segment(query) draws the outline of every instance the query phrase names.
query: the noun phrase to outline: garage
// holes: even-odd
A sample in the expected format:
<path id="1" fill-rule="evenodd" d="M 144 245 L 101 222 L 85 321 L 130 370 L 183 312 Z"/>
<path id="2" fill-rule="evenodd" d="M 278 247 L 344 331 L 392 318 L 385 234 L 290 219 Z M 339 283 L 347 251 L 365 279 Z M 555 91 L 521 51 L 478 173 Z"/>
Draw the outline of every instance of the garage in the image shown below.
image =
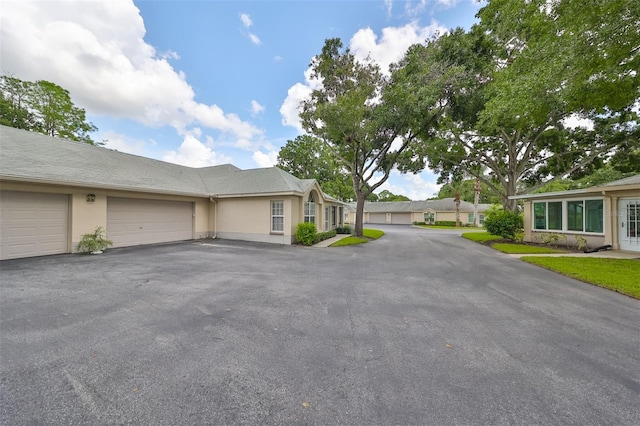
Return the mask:
<path id="1" fill-rule="evenodd" d="M 369 216 L 369 223 L 376 224 L 385 224 L 386 222 L 386 213 L 370 213 Z"/>
<path id="2" fill-rule="evenodd" d="M 57 254 L 69 252 L 68 238 L 69 216 L 69 195 L 40 193 L 2 191 L 0 195 L 0 259 L 8 259 Z"/>
<path id="3" fill-rule="evenodd" d="M 391 216 L 391 223 L 394 224 L 411 224 L 411 213 L 392 213 Z"/>
<path id="4" fill-rule="evenodd" d="M 135 199 L 108 197 L 107 202 L 107 238 L 113 241 L 113 247 L 119 247 L 189 240 L 193 238 L 193 202 Z"/>

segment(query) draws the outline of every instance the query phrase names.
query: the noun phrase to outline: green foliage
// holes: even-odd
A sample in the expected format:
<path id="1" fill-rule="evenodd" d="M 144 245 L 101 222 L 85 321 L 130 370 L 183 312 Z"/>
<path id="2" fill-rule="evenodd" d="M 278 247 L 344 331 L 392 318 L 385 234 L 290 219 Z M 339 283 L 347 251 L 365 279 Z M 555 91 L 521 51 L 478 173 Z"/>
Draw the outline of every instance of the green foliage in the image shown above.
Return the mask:
<path id="1" fill-rule="evenodd" d="M 634 259 L 616 259 L 585 257 L 568 257 L 560 256 L 558 257 L 522 257 L 521 259 L 529 263 L 535 264 L 585 282 L 609 289 L 640 300 L 640 283 L 637 278 L 640 274 L 640 262 Z"/>
<path id="2" fill-rule="evenodd" d="M 363 236 L 370 239 L 377 239 L 383 236 L 384 232 L 380 230 L 373 229 L 369 229 L 365 228 L 364 230 L 363 228 Z"/>
<path id="3" fill-rule="evenodd" d="M 298 223 L 296 230 L 296 238 L 297 242 L 301 244 L 306 246 L 310 246 L 314 244 L 316 239 L 317 234 L 317 230 L 315 224 L 306 222 L 304 223 Z"/>
<path id="4" fill-rule="evenodd" d="M 377 201 L 382 202 L 392 202 L 407 201 L 411 201 L 409 198 L 403 195 L 397 195 L 387 190 L 382 190 L 378 195 Z"/>
<path id="5" fill-rule="evenodd" d="M 476 242 L 482 243 L 492 241 L 499 240 L 503 238 L 503 237 L 485 232 L 469 232 L 461 234 L 461 236 L 466 239 Z"/>
<path id="6" fill-rule="evenodd" d="M 435 221 L 434 224 L 435 226 L 450 227 L 456 227 L 457 225 L 455 221 Z"/>
<path id="7" fill-rule="evenodd" d="M 77 252 L 89 254 L 90 253 L 102 251 L 113 245 L 113 242 L 105 238 L 105 230 L 100 226 L 98 226 L 93 233 L 88 233 L 83 235 L 80 241 L 77 245 Z"/>
<path id="8" fill-rule="evenodd" d="M 338 231 L 334 230 L 329 230 L 331 231 L 320 232 L 322 233 L 317 233 L 314 239 L 314 244 L 316 244 L 320 242 L 336 236 Z"/>
<path id="9" fill-rule="evenodd" d="M 34 82 L 25 81 L 4 75 L 0 77 L 0 89 L 2 96 L 2 100 L 0 104 L 0 123 L 9 126 L 85 143 L 95 144 L 88 134 L 98 129 L 91 123 L 86 121 L 86 115 L 85 110 L 77 107 L 72 103 L 69 92 L 56 84 L 42 80 Z"/>
<path id="10" fill-rule="evenodd" d="M 578 250 L 583 251 L 587 249 L 588 247 L 588 242 L 586 238 L 582 236 L 578 235 L 575 235 L 576 242 L 576 246 Z"/>
<path id="11" fill-rule="evenodd" d="M 352 228 L 348 225 L 344 225 L 344 226 L 336 228 L 336 233 L 339 234 L 351 234 L 352 232 Z"/>
<path id="12" fill-rule="evenodd" d="M 277 166 L 301 179 L 316 179 L 324 192 L 335 198 L 346 201 L 355 199 L 350 175 L 331 153 L 331 148 L 320 139 L 309 135 L 300 135 L 293 140 L 289 140 L 281 149 L 278 155 Z"/>
<path id="13" fill-rule="evenodd" d="M 557 247 L 559 244 L 566 245 L 567 239 L 566 235 L 555 233 L 535 233 L 533 237 L 533 241 L 549 246 Z"/>
<path id="14" fill-rule="evenodd" d="M 513 240 L 516 238 L 516 234 L 523 228 L 523 217 L 520 213 L 502 209 L 491 208 L 485 213 L 485 217 L 483 226 L 490 234 L 502 236 L 501 237 Z"/>
<path id="15" fill-rule="evenodd" d="M 474 188 L 475 184 L 475 179 L 465 179 L 457 184 L 457 189 L 459 192 L 461 200 L 473 203 L 475 199 L 475 192 Z M 499 194 L 495 193 L 494 189 L 490 188 L 486 183 L 482 182 L 479 197 L 479 203 L 486 204 L 500 204 L 502 201 Z M 435 199 L 454 198 L 456 189 L 452 183 L 445 183 L 440 189 Z"/>

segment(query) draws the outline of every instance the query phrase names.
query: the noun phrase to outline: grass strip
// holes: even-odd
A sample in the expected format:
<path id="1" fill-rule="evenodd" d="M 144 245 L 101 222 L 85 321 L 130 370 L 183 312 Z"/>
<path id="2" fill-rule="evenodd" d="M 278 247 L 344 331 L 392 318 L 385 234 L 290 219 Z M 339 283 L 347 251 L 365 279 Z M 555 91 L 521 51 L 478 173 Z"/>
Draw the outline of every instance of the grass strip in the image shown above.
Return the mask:
<path id="1" fill-rule="evenodd" d="M 513 254 L 544 254 L 563 253 L 567 252 L 564 250 L 556 249 L 548 247 L 537 246 L 533 246 L 525 244 L 509 243 L 493 243 L 491 247 L 504 253 Z"/>
<path id="2" fill-rule="evenodd" d="M 342 239 L 330 245 L 330 247 L 337 247 L 353 245 L 365 243 L 369 241 L 368 239 L 358 237 L 350 236 Z"/>
<path id="3" fill-rule="evenodd" d="M 498 240 L 502 240 L 503 237 L 498 236 L 485 232 L 466 232 L 461 235 L 462 237 L 475 242 L 480 242 L 480 243 L 489 241 Z"/>
<path id="4" fill-rule="evenodd" d="M 640 260 L 630 259 L 618 259 L 587 257 L 583 258 L 577 257 L 524 257 L 522 260 L 588 283 L 615 291 L 640 300 Z"/>
<path id="5" fill-rule="evenodd" d="M 367 238 L 375 240 L 383 236 L 384 232 L 380 230 L 363 228 L 363 236 Z"/>

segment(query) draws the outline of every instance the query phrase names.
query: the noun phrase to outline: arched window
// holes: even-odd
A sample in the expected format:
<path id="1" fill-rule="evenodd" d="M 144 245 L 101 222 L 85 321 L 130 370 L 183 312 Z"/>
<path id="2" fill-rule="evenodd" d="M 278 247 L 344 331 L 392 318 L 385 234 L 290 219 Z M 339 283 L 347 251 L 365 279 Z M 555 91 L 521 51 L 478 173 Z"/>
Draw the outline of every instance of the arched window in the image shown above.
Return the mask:
<path id="1" fill-rule="evenodd" d="M 311 191 L 309 194 L 308 199 L 304 204 L 304 223 L 316 223 L 315 217 L 316 219 L 316 211 L 315 192 Z"/>

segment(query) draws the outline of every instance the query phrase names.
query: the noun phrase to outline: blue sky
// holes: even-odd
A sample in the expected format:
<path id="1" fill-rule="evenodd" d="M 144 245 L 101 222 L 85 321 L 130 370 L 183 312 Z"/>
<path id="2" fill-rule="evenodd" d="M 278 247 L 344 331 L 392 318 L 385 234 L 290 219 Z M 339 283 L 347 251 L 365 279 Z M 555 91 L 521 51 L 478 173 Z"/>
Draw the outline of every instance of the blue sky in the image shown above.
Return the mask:
<path id="1" fill-rule="evenodd" d="M 279 148 L 302 132 L 297 119 L 296 105 L 317 83 L 309 80 L 309 64 L 313 56 L 320 53 L 325 39 L 339 37 L 360 59 L 369 55 L 386 69 L 390 63 L 399 60 L 410 45 L 457 26 L 470 28 L 481 5 L 473 0 L 433 0 L 411 1 L 374 0 L 360 1 L 255 1 L 85 0 L 57 1 L 3 0 L 0 12 L 1 71 L 25 80 L 49 80 L 69 90 L 73 101 L 87 111 L 88 119 L 100 128 L 93 139 L 107 141 L 107 147 L 134 154 L 196 167 L 227 163 L 246 169 L 274 165 Z M 435 176 L 427 170 L 418 175 L 393 174 L 382 188 L 417 200 L 432 196 L 438 189 Z"/>

